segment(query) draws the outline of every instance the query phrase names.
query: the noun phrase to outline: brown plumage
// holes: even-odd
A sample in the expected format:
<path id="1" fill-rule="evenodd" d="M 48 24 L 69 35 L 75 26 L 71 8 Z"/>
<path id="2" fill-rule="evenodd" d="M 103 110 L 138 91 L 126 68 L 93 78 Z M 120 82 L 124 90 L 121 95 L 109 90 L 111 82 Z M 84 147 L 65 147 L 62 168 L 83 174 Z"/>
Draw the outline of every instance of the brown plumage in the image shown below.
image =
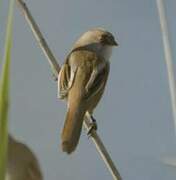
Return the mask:
<path id="1" fill-rule="evenodd" d="M 32 151 L 24 144 L 19 142 L 9 135 L 8 151 L 7 162 L 7 170 L 5 180 L 41 180 L 43 179 L 39 164 L 37 159 Z"/>
<path id="2" fill-rule="evenodd" d="M 67 58 L 66 62 L 62 67 L 58 79 L 58 86 L 60 98 L 67 99 L 68 108 L 63 130 L 62 133 L 62 150 L 69 154 L 74 151 L 79 141 L 81 131 L 84 117 L 86 110 L 91 114 L 99 101 L 104 91 L 104 87 L 105 87 L 108 76 L 109 70 L 109 61 L 108 61 L 111 51 L 111 45 L 107 45 L 105 40 L 102 42 L 105 44 L 100 43 L 101 36 L 110 33 L 100 30 L 92 30 L 89 35 L 84 34 L 76 43 L 73 49 Z"/>

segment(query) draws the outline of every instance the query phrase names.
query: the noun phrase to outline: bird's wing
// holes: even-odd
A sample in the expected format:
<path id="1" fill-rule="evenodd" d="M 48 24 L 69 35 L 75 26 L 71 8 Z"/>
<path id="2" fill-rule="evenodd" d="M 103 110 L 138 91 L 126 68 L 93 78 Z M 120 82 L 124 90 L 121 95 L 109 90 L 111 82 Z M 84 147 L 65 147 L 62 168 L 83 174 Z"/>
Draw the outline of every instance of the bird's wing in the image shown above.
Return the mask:
<path id="1" fill-rule="evenodd" d="M 94 96 L 101 91 L 102 91 L 103 94 L 103 90 L 106 84 L 109 72 L 109 63 L 107 62 L 103 62 L 99 64 L 98 64 L 96 68 L 95 67 L 91 74 L 89 81 L 87 82 L 86 89 L 87 92 L 85 98 L 88 99 L 89 99 Z"/>
<path id="2" fill-rule="evenodd" d="M 58 78 L 58 86 L 59 96 L 62 100 L 63 99 L 67 97 L 69 91 L 73 85 L 76 77 L 76 75 L 79 82 L 79 83 L 83 83 L 84 89 L 81 90 L 85 90 L 84 97 L 86 99 L 88 99 L 92 97 L 97 94 L 97 93 L 103 89 L 106 83 L 109 72 L 109 63 L 102 59 L 97 56 L 96 53 L 91 52 L 87 51 L 74 51 L 69 57 L 66 62 L 61 68 Z"/>
<path id="3" fill-rule="evenodd" d="M 67 97 L 69 89 L 72 87 L 75 76 L 75 75 L 77 68 L 71 68 L 69 64 L 65 63 L 66 64 L 63 64 L 59 73 L 58 78 L 58 97 L 61 99 L 63 99 Z"/>

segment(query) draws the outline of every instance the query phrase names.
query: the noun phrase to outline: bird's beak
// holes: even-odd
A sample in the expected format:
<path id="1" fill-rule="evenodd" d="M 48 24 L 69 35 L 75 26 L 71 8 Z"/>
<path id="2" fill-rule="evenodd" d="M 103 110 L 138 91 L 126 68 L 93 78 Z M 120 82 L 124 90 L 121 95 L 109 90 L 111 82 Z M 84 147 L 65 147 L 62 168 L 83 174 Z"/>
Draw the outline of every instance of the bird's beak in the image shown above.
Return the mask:
<path id="1" fill-rule="evenodd" d="M 106 44 L 107 44 L 111 46 L 118 46 L 118 44 L 114 38 L 110 38 L 106 39 Z"/>
<path id="2" fill-rule="evenodd" d="M 114 46 L 118 46 L 119 45 L 114 38 L 111 42 L 111 45 Z"/>

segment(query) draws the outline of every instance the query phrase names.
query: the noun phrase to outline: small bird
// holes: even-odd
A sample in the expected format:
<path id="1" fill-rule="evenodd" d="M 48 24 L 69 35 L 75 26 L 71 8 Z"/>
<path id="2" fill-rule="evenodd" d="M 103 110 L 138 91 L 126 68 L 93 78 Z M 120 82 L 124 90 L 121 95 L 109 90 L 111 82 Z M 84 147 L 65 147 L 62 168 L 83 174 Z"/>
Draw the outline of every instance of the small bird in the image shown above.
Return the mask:
<path id="1" fill-rule="evenodd" d="M 10 135 L 9 134 L 8 140 L 8 144 L 7 163 L 7 168 L 5 180 L 41 180 L 43 179 L 42 175 L 38 161 L 35 156 L 33 152 L 25 145 L 21 143 L 16 140 Z"/>
<path id="2" fill-rule="evenodd" d="M 68 154 L 72 153 L 75 149 L 79 141 L 80 135 L 82 128 L 83 120 L 86 112 L 88 112 L 92 115 L 94 109 L 98 103 L 104 91 L 108 76 L 109 72 L 109 60 L 112 53 L 112 48 L 118 45 L 115 39 L 111 33 L 103 29 L 99 28 L 95 28 L 88 31 L 83 34 L 76 42 L 73 47 L 73 48 L 67 57 L 65 62 L 62 66 L 58 76 L 58 95 L 60 99 L 67 99 L 67 111 L 66 118 L 62 132 L 61 138 L 62 140 L 62 150 Z"/>

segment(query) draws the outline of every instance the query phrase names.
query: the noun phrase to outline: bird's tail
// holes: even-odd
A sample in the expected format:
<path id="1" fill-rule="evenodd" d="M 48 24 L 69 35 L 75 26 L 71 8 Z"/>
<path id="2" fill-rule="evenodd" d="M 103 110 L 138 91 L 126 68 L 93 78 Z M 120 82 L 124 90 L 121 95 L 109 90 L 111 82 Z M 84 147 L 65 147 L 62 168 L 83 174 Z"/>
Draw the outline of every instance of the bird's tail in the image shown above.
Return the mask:
<path id="1" fill-rule="evenodd" d="M 76 103 L 77 105 L 72 105 L 68 108 L 68 112 L 67 113 L 65 122 L 64 127 L 62 131 L 62 149 L 63 151 L 68 153 L 68 154 L 72 153 L 75 149 L 79 141 L 80 136 L 82 128 L 83 121 L 85 113 L 85 108 L 81 107 L 78 107 L 76 106 L 80 103 Z"/>

